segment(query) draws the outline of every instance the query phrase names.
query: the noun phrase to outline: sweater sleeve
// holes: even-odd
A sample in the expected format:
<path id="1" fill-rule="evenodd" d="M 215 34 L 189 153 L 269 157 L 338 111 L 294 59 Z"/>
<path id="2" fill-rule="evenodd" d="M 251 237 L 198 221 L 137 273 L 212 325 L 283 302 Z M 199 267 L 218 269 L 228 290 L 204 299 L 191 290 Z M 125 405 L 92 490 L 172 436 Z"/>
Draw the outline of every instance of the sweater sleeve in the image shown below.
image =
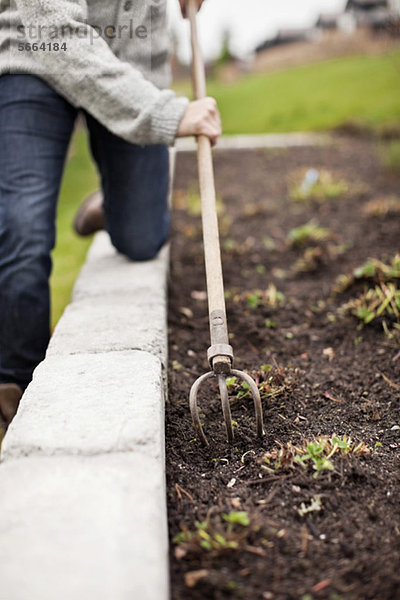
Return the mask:
<path id="1" fill-rule="evenodd" d="M 144 145 L 155 144 L 173 145 L 179 124 L 188 103 L 188 98 L 177 97 L 171 90 L 160 90 L 131 65 L 117 58 L 108 45 L 85 20 L 87 13 L 87 0 L 15 0 L 25 31 L 29 33 L 29 42 L 66 44 L 66 50 L 56 51 L 45 50 L 35 53 L 46 73 L 46 78 L 56 90 L 74 105 L 83 108 L 113 133 L 132 143 Z"/>

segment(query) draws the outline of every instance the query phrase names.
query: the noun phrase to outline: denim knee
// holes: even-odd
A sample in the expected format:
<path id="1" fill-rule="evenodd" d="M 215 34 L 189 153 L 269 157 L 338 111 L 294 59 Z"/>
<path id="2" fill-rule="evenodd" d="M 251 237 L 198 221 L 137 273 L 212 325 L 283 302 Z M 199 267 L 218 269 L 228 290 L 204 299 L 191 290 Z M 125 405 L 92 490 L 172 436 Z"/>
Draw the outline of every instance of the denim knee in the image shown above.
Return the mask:
<path id="1" fill-rule="evenodd" d="M 167 240 L 168 236 L 164 234 L 159 236 L 157 239 L 138 239 L 135 235 L 129 234 L 127 235 L 111 235 L 111 241 L 116 250 L 133 261 L 145 261 L 153 259 L 158 253 Z"/>

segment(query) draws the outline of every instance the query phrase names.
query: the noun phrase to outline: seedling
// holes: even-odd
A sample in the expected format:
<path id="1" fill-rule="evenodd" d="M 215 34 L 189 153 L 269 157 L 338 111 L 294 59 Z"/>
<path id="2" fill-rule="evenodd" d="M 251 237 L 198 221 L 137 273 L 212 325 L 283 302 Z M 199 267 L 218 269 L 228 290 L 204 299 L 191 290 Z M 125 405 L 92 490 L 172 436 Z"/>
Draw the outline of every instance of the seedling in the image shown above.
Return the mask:
<path id="1" fill-rule="evenodd" d="M 336 293 L 342 293 L 351 287 L 355 282 L 360 281 L 379 283 L 386 283 L 395 280 L 400 279 L 400 254 L 396 254 L 388 263 L 382 261 L 374 258 L 370 258 L 364 263 L 355 269 L 351 274 L 341 275 L 337 278 L 333 291 Z"/>
<path id="2" fill-rule="evenodd" d="M 251 521 L 246 511 L 232 511 L 215 517 L 212 524 L 209 518 L 203 521 L 195 521 L 193 530 L 185 528 L 173 538 L 173 542 L 178 546 L 180 558 L 189 553 L 195 553 L 202 551 L 216 555 L 229 551 L 234 551 L 239 549 L 241 545 L 255 528 L 251 526 Z"/>
<path id="3" fill-rule="evenodd" d="M 339 314 L 350 314 L 356 317 L 363 326 L 380 319 L 386 336 L 391 339 L 400 331 L 400 291 L 399 287 L 400 273 L 400 255 L 396 255 L 388 264 L 376 259 L 370 259 L 352 272 L 351 276 L 342 276 L 337 280 L 334 292 L 342 292 L 358 281 L 373 282 L 374 285 L 367 287 L 355 297 L 351 298 L 339 308 Z"/>
<path id="4" fill-rule="evenodd" d="M 395 284 L 391 283 L 386 284 L 382 283 L 368 289 L 361 295 L 356 298 L 350 300 L 341 307 L 342 312 L 351 314 L 358 318 L 365 326 L 382 316 L 382 326 L 388 338 L 393 338 L 396 331 L 400 332 L 400 290 Z"/>
<path id="5" fill-rule="evenodd" d="M 290 230 L 287 236 L 287 239 L 291 246 L 295 247 L 309 243 L 319 243 L 334 239 L 336 237 L 334 233 L 328 229 L 319 226 L 318 221 L 313 219 L 305 224 L 297 227 Z"/>
<path id="6" fill-rule="evenodd" d="M 288 234 L 287 239 L 292 248 L 296 248 L 308 246 L 303 252 L 302 256 L 297 260 L 288 273 L 294 275 L 299 273 L 316 271 L 319 267 L 335 259 L 346 252 L 348 248 L 347 245 L 333 243 L 337 237 L 333 232 L 326 228 L 320 227 L 316 219 L 313 219 L 307 223 L 291 230 Z"/>
<path id="7" fill-rule="evenodd" d="M 243 511 L 232 511 L 228 514 L 222 514 L 223 519 L 228 522 L 232 529 L 235 524 L 238 524 L 244 526 L 249 526 L 250 522 L 249 516 L 248 516 L 247 512 Z"/>
<path id="8" fill-rule="evenodd" d="M 296 202 L 308 202 L 312 201 L 321 202 L 338 198 L 349 192 L 350 188 L 349 184 L 343 178 L 333 175 L 331 172 L 324 169 L 317 170 L 313 169 L 302 169 L 293 173 L 289 182 L 289 194 L 291 199 Z"/>
<path id="9" fill-rule="evenodd" d="M 335 434 L 329 438 L 328 436 L 320 436 L 311 441 L 304 439 L 299 446 L 295 446 L 290 442 L 286 444 L 279 444 L 279 447 L 265 454 L 263 458 L 263 469 L 272 472 L 279 470 L 289 470 L 293 469 L 298 465 L 307 470 L 310 468 L 314 471 L 314 477 L 317 477 L 322 471 L 334 471 L 334 465 L 331 459 L 336 455 L 347 456 L 345 455 L 363 456 L 372 452 L 370 448 L 363 442 L 357 442 L 346 436 L 338 436 Z"/>
<path id="10" fill-rule="evenodd" d="M 182 531 L 173 538 L 173 542 L 180 545 L 184 544 L 197 545 L 204 550 L 210 551 L 214 550 L 218 552 L 228 549 L 237 549 L 238 545 L 238 542 L 233 540 L 229 540 L 222 535 L 216 532 L 210 531 L 210 525 L 208 521 L 199 522 L 195 521 L 195 530 L 192 532 L 186 529 Z"/>
<path id="11" fill-rule="evenodd" d="M 305 453 L 294 456 L 294 461 L 307 468 L 306 463 L 310 463 L 315 471 L 314 477 L 317 477 L 319 472 L 326 470 L 334 471 L 334 466 L 327 456 L 324 455 L 326 446 L 325 441 L 322 437 L 320 440 L 316 440 L 307 444 Z"/>
<path id="12" fill-rule="evenodd" d="M 398 254 L 391 260 L 391 264 L 387 265 L 382 261 L 373 258 L 368 260 L 362 265 L 354 270 L 353 274 L 355 279 L 368 279 L 366 280 L 374 279 L 380 282 L 385 282 L 391 279 L 400 278 L 400 254 Z"/>
<path id="13" fill-rule="evenodd" d="M 287 392 L 293 391 L 295 384 L 294 374 L 290 373 L 282 367 L 275 367 L 272 365 L 266 364 L 261 366 L 259 371 L 254 374 L 254 378 L 258 386 L 260 392 L 260 396 L 262 400 L 278 397 Z M 251 398 L 251 391 L 247 382 L 238 383 L 235 377 L 227 378 L 227 383 L 229 394 L 236 397 L 239 400 Z"/>
<path id="14" fill-rule="evenodd" d="M 255 309 L 261 306 L 277 307 L 283 305 L 285 302 L 285 297 L 283 293 L 278 290 L 274 284 L 269 284 L 269 286 L 264 290 L 257 289 L 244 292 L 240 295 L 236 295 L 233 299 L 236 303 L 245 301 L 248 307 Z"/>

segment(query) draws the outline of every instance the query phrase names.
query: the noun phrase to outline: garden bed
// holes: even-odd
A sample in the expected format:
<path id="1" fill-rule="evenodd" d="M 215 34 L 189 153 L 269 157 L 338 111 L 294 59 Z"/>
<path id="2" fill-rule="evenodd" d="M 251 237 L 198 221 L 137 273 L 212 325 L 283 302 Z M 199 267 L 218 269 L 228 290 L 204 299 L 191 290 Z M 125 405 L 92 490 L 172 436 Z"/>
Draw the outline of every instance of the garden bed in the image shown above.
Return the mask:
<path id="1" fill-rule="evenodd" d="M 245 369 L 257 378 L 262 393 L 266 436 L 256 440 L 253 406 L 245 388 L 229 380 L 236 441 L 230 447 L 226 441 L 217 389 L 203 387 L 198 401 L 211 447 L 204 449 L 195 438 L 188 406 L 188 394 L 194 379 L 207 370 L 206 359 L 209 335 L 195 155 L 178 155 L 174 198 L 169 330 L 170 367 L 166 433 L 172 593 L 173 600 L 239 598 L 249 600 L 324 599 L 395 600 L 400 598 L 400 335 L 396 305 L 399 276 L 395 255 L 400 251 L 400 176 L 382 167 L 377 146 L 371 141 L 340 137 L 327 147 L 279 150 L 218 152 L 215 163 L 228 320 L 237 369 Z"/>

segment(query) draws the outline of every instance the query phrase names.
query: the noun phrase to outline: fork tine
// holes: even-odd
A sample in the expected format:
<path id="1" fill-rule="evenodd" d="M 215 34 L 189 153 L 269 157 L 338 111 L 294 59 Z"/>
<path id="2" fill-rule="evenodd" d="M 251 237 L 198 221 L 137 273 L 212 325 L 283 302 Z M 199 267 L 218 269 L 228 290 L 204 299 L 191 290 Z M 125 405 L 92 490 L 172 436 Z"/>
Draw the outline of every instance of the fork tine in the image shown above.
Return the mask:
<path id="1" fill-rule="evenodd" d="M 195 431 L 204 446 L 209 446 L 207 438 L 204 433 L 199 414 L 197 403 L 197 399 L 198 391 L 202 383 L 212 378 L 217 377 L 221 398 L 222 407 L 228 441 L 232 444 L 234 437 L 234 433 L 232 425 L 232 421 L 226 378 L 224 375 L 217 375 L 212 371 L 204 374 L 197 379 L 191 387 L 189 399 L 191 415 Z M 242 371 L 232 369 L 231 374 L 248 383 L 253 396 L 256 419 L 256 428 L 258 437 L 262 437 L 264 434 L 262 408 L 261 400 L 259 390 L 255 382 L 249 375 Z"/>
<path id="2" fill-rule="evenodd" d="M 189 397 L 190 409 L 194 428 L 203 445 L 208 446 L 208 441 L 204 433 L 201 423 L 198 410 L 197 402 L 197 398 L 198 390 L 202 383 L 207 380 L 215 376 L 213 372 L 208 372 L 199 377 L 194 383 L 191 388 Z"/>
<path id="3" fill-rule="evenodd" d="M 218 381 L 221 398 L 222 407 L 226 429 L 227 437 L 229 443 L 233 443 L 234 435 L 232 424 L 232 420 L 230 407 L 229 400 L 228 391 L 225 377 L 222 375 L 218 375 Z"/>
<path id="4" fill-rule="evenodd" d="M 256 384 L 252 378 L 247 374 L 245 372 L 234 369 L 230 370 L 233 375 L 245 381 L 249 386 L 253 396 L 255 412 L 256 417 L 256 421 L 257 437 L 263 437 L 264 433 L 263 421 L 262 408 L 261 400 L 259 390 Z"/>

